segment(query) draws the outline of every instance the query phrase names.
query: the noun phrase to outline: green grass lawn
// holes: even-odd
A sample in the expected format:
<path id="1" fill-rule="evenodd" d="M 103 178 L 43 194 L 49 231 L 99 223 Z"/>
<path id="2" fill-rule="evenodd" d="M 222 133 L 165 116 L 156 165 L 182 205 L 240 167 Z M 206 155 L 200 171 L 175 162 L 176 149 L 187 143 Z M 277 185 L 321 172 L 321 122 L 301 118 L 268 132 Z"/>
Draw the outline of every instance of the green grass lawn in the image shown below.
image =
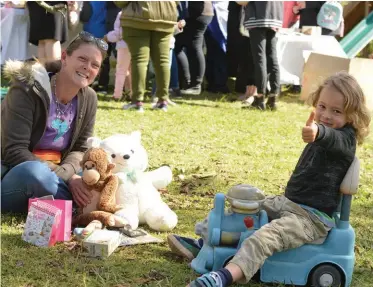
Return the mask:
<path id="1" fill-rule="evenodd" d="M 310 108 L 298 101 L 298 96 L 292 95 L 283 96 L 280 100 L 278 112 L 263 112 L 240 109 L 240 103 L 230 102 L 229 98 L 209 96 L 209 100 L 204 98 L 205 94 L 199 98 L 180 100 L 177 106 L 169 108 L 168 113 L 150 110 L 149 104 L 145 106 L 146 110 L 144 115 L 121 110 L 122 104 L 100 98 L 95 134 L 103 138 L 115 133 L 126 133 L 136 130 L 142 130 L 142 141 L 149 154 L 150 169 L 166 163 L 172 167 L 175 178 L 163 197 L 179 216 L 179 222 L 173 233 L 189 236 L 193 236 L 194 224 L 205 217 L 212 206 L 214 193 L 225 192 L 234 184 L 247 183 L 257 186 L 267 194 L 281 194 L 304 146 L 301 137 L 301 129 L 309 116 Z M 52 248 L 43 249 L 25 243 L 21 239 L 25 217 L 6 214 L 2 216 L 1 244 L 1 286 L 115 286 L 119 287 L 132 286 L 185 286 L 195 275 L 186 262 L 172 254 L 169 250 L 166 243 L 120 248 L 106 260 L 83 258 L 79 245 L 74 247 L 61 243 Z M 352 286 L 357 287 L 373 286 L 373 137 L 371 137 L 359 148 L 358 153 L 361 163 L 360 188 L 352 204 L 351 222 L 356 232 L 356 263 Z M 208 180 L 190 180 L 195 174 L 207 174 L 214 175 Z M 185 175 L 186 181 L 182 182 L 176 179 L 179 174 Z M 165 239 L 168 233 L 151 233 Z M 253 283 L 249 286 L 266 286 L 263 284 Z"/>

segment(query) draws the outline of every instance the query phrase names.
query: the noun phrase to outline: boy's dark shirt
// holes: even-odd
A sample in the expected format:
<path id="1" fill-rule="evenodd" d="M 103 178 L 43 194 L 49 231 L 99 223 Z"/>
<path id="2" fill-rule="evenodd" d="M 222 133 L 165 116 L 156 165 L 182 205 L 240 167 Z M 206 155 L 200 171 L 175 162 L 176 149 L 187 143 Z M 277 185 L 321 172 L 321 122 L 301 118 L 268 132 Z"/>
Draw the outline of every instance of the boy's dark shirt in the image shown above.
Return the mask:
<path id="1" fill-rule="evenodd" d="M 294 202 L 312 207 L 324 212 L 330 216 L 336 211 L 339 203 L 340 195 L 339 189 L 342 181 L 355 156 L 356 144 L 355 129 L 350 125 L 345 125 L 343 128 L 337 129 L 330 128 L 318 123 L 319 130 L 317 138 L 314 142 L 306 145 L 285 190 L 285 196 L 289 199 Z"/>

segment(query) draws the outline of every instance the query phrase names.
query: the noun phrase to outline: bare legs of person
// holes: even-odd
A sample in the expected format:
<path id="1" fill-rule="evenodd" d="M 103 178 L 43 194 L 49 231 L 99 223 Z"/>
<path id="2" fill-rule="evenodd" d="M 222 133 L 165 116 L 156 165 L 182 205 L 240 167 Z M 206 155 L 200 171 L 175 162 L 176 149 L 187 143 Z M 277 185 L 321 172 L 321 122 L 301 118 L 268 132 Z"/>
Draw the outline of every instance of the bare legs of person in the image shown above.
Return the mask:
<path id="1" fill-rule="evenodd" d="M 257 96 L 257 89 L 255 85 L 248 85 L 247 87 L 246 85 L 246 90 L 245 94 L 241 95 L 238 99 L 240 101 L 246 106 L 250 106 L 253 102 L 254 101 L 254 97 Z"/>
<path id="2" fill-rule="evenodd" d="M 54 61 L 60 59 L 61 55 L 61 46 L 60 42 L 53 39 L 47 39 L 45 40 L 39 40 L 38 47 L 38 57 L 39 61 L 43 64 L 47 62 Z"/>

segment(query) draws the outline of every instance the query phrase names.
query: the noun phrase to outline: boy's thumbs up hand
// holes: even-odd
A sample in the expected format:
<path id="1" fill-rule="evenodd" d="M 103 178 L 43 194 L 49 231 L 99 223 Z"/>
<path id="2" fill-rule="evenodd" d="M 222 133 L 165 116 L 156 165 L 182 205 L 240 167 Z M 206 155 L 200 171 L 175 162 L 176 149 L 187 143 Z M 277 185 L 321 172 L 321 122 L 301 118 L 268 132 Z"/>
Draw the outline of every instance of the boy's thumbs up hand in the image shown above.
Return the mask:
<path id="1" fill-rule="evenodd" d="M 307 121 L 305 126 L 302 129 L 302 138 L 304 142 L 309 143 L 314 142 L 317 136 L 318 131 L 318 127 L 314 121 L 315 116 L 315 112 L 313 111 L 312 111 Z"/>
<path id="2" fill-rule="evenodd" d="M 310 126 L 308 127 L 312 126 L 313 122 L 314 124 L 315 113 L 316 112 L 312 111 L 306 123 L 306 126 Z"/>

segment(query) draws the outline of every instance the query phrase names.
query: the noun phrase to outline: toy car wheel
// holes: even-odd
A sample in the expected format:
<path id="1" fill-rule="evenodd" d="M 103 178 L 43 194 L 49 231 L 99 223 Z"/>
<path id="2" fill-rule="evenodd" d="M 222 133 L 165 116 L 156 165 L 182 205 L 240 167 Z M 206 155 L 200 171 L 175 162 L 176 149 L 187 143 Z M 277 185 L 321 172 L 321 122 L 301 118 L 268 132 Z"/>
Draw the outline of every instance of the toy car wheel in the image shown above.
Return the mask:
<path id="1" fill-rule="evenodd" d="M 334 287 L 341 286 L 342 284 L 342 277 L 340 271 L 335 267 L 331 265 L 320 265 L 312 272 L 311 279 L 311 286 L 318 287 Z"/>

